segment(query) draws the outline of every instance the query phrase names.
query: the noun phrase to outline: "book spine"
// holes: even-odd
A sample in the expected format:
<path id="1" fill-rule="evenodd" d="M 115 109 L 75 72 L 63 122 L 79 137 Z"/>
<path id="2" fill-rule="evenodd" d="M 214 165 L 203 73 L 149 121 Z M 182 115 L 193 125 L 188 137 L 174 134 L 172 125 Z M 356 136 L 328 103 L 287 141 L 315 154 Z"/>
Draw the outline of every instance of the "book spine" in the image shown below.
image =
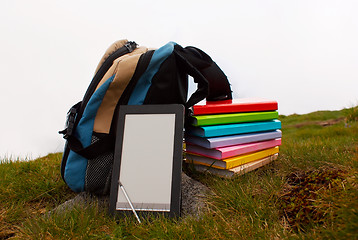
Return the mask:
<path id="1" fill-rule="evenodd" d="M 271 111 L 276 110 L 278 109 L 278 105 L 277 102 L 266 102 L 268 103 L 264 103 L 242 104 L 221 104 L 215 105 L 217 104 L 207 105 L 202 105 L 193 106 L 193 114 L 196 115 L 215 114 L 224 113 L 245 112 L 267 111 Z"/>
<path id="2" fill-rule="evenodd" d="M 226 160 L 226 169 L 228 169 L 236 167 L 244 164 L 250 162 L 264 158 L 271 155 L 275 154 L 279 152 L 279 147 L 276 147 L 272 148 L 264 150 L 257 152 L 251 154 L 243 155 L 239 158 L 236 159 L 236 158 Z"/>
<path id="3" fill-rule="evenodd" d="M 223 114 L 209 115 L 193 116 L 192 121 L 192 125 L 195 126 L 199 126 L 218 125 L 225 124 L 238 123 L 251 122 L 266 121 L 276 119 L 278 118 L 278 112 L 276 111 L 272 111 L 270 112 L 265 112 L 243 113 Z"/>

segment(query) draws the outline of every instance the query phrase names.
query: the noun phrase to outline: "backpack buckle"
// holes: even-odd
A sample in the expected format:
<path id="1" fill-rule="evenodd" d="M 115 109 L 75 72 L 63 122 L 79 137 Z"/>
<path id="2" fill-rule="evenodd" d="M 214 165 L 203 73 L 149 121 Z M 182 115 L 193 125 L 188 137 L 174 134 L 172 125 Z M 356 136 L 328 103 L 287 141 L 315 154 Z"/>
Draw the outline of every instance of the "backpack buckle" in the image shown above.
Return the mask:
<path id="1" fill-rule="evenodd" d="M 124 47 L 126 47 L 129 53 L 134 51 L 134 50 L 137 46 L 137 44 L 135 43 L 136 42 L 131 41 L 127 42 L 125 45 L 124 43 Z"/>
<path id="2" fill-rule="evenodd" d="M 70 109 L 67 114 L 65 126 L 65 129 L 59 132 L 59 133 L 64 135 L 63 137 L 66 139 L 73 134 L 73 133 L 75 126 L 75 122 L 77 114 L 77 112 L 79 108 L 81 102 L 79 102 Z"/>
<path id="3" fill-rule="evenodd" d="M 77 113 L 77 109 L 73 108 L 71 108 L 67 115 L 66 128 L 66 135 L 65 133 L 64 138 L 68 138 L 68 136 L 72 135 L 74 129 L 75 121 Z"/>

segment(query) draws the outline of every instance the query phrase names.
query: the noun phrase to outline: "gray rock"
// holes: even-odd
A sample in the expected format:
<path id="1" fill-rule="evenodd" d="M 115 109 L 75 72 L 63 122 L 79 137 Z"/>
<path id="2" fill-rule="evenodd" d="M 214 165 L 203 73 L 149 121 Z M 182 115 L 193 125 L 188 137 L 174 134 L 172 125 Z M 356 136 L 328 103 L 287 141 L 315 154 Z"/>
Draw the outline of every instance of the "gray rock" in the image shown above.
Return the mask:
<path id="1" fill-rule="evenodd" d="M 182 173 L 182 186 L 181 184 L 182 190 L 181 188 L 182 194 L 182 206 L 181 213 L 183 217 L 187 216 L 189 215 L 198 216 L 207 209 L 206 202 L 207 197 L 212 193 L 210 189 L 201 183 L 188 176 L 184 173 Z"/>
<path id="2" fill-rule="evenodd" d="M 90 205 L 94 204 L 98 205 L 99 211 L 108 211 L 109 203 L 109 196 L 98 196 L 85 192 L 81 192 L 73 198 L 56 207 L 53 211 L 59 213 L 69 210 L 70 210 L 75 207 L 78 207 L 83 208 Z"/>
<path id="3" fill-rule="evenodd" d="M 207 197 L 212 194 L 211 190 L 201 183 L 195 180 L 188 176 L 184 173 L 182 173 L 182 186 L 181 184 L 182 192 L 182 207 L 181 211 L 182 217 L 191 216 L 198 217 L 207 208 L 206 201 Z M 75 207 L 84 207 L 93 204 L 97 204 L 99 211 L 108 211 L 109 205 L 109 196 L 96 196 L 86 192 L 82 192 L 75 197 L 56 207 L 53 211 L 60 213 L 66 210 L 69 210 Z"/>

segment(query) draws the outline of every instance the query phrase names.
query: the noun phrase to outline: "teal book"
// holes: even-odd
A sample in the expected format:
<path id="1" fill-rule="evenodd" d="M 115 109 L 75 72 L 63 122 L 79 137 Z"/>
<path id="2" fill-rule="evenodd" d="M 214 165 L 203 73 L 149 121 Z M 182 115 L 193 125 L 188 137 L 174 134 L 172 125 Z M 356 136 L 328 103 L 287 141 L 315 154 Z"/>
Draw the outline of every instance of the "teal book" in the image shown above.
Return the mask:
<path id="1" fill-rule="evenodd" d="M 263 121 L 277 119 L 278 117 L 278 112 L 276 111 L 268 111 L 266 112 L 252 112 L 240 113 L 222 114 L 204 115 L 192 116 L 191 119 L 191 124 L 194 126 L 202 126 L 213 125 L 230 124 L 235 123 L 250 122 Z"/>
<path id="2" fill-rule="evenodd" d="M 258 122 L 243 123 L 231 124 L 222 125 L 204 126 L 190 126 L 186 128 L 186 133 L 190 135 L 201 137 L 214 137 L 230 135 L 249 133 L 255 132 L 270 131 L 274 130 L 281 129 L 281 122 L 278 119 L 274 120 Z"/>

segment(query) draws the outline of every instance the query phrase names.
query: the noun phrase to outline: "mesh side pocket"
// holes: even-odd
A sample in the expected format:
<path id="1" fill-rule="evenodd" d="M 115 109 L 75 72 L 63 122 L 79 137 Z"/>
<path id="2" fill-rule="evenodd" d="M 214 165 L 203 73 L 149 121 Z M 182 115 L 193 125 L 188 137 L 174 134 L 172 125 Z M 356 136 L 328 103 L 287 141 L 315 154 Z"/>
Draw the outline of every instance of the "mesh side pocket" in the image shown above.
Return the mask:
<path id="1" fill-rule="evenodd" d="M 86 171 L 85 187 L 85 191 L 100 195 L 105 195 L 109 194 L 111 181 L 113 162 L 114 157 L 114 153 L 112 151 L 103 154 L 93 159 L 89 159 Z M 100 139 L 96 136 L 92 136 L 92 144 Z"/>

